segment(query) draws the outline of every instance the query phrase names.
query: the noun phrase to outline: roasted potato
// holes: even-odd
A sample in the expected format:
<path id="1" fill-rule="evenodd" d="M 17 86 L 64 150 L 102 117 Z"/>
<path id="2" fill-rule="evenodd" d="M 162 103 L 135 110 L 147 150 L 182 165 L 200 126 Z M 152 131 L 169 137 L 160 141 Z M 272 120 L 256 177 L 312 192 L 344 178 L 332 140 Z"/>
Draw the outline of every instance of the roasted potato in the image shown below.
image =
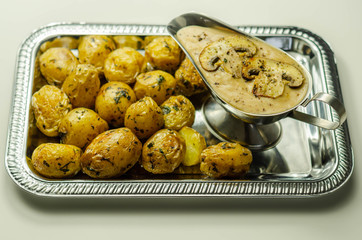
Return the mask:
<path id="1" fill-rule="evenodd" d="M 164 120 L 165 128 L 169 129 L 178 130 L 185 126 L 192 127 L 195 117 L 195 109 L 193 105 L 190 100 L 185 97 L 181 95 L 177 96 L 172 96 L 165 101 L 160 107 L 162 109 L 164 116 Z"/>
<path id="2" fill-rule="evenodd" d="M 138 138 L 142 139 L 150 137 L 154 133 L 160 129 L 161 129 L 164 124 L 164 120 L 161 108 L 157 104 L 153 99 L 149 97 L 144 97 L 146 98 L 141 99 L 134 103 L 127 109 L 125 118 L 124 123 L 125 126 L 130 129 L 135 133 Z"/>
<path id="3" fill-rule="evenodd" d="M 206 142 L 204 137 L 199 133 L 195 130 L 189 127 L 185 126 L 179 132 L 179 133 L 184 140 L 186 145 L 186 150 L 185 157 L 182 163 L 185 166 L 191 166 L 196 165 L 200 163 L 200 157 L 201 153 L 206 147 Z"/>
<path id="4" fill-rule="evenodd" d="M 65 115 L 72 109 L 72 106 L 69 99 L 65 93 L 57 87 L 49 85 L 45 85 L 38 91 L 33 94 L 32 99 L 32 106 L 37 126 L 40 131 L 47 136 L 52 137 L 58 136 L 58 129 L 60 122 Z"/>
<path id="5" fill-rule="evenodd" d="M 81 169 L 80 164 L 80 159 L 82 152 L 82 150 L 76 146 L 63 144 L 53 143 L 45 143 L 37 147 L 34 151 L 31 158 L 31 163 L 35 170 L 40 174 L 46 177 L 51 178 L 68 178 L 76 175 Z"/>
<path id="6" fill-rule="evenodd" d="M 106 36 L 100 35 L 92 35 L 88 36 L 81 37 L 78 49 L 78 55 L 80 63 L 91 64 L 95 66 L 99 70 L 103 71 L 104 62 L 110 52 L 111 53 L 115 48 L 115 44 L 112 39 Z"/>
<path id="7" fill-rule="evenodd" d="M 136 81 L 134 88 L 134 91 L 138 99 L 140 99 L 146 96 L 152 97 L 159 105 L 163 103 L 166 99 L 175 93 L 176 82 L 173 76 L 166 72 L 157 70 L 152 72 L 143 73 L 137 76 Z"/>
<path id="8" fill-rule="evenodd" d="M 40 51 L 44 53 L 47 49 L 57 47 L 62 47 L 70 49 L 76 49 L 78 46 L 79 40 L 73 37 L 58 37 L 51 41 L 47 41 L 43 43 L 40 47 Z"/>
<path id="9" fill-rule="evenodd" d="M 184 158 L 186 151 L 186 146 L 184 140 L 177 131 L 166 129 L 162 129 L 154 134 L 152 137 L 147 140 L 143 147 L 142 152 L 142 165 L 145 170 L 154 174 L 160 174 L 171 173 L 180 165 Z"/>
<path id="10" fill-rule="evenodd" d="M 158 37 L 153 39 L 149 44 L 145 46 L 145 62 L 150 64 L 154 70 L 162 70 L 170 73 L 174 73 L 178 67 L 184 55 L 181 49 L 175 41 L 169 36 L 164 36 L 162 37 Z"/>
<path id="11" fill-rule="evenodd" d="M 144 46 L 146 46 L 155 39 L 163 36 L 146 36 L 144 39 Z"/>
<path id="12" fill-rule="evenodd" d="M 104 75 L 108 81 L 120 81 L 125 83 L 130 84 L 134 83 L 138 74 L 141 73 L 141 69 L 143 64 L 144 58 L 139 52 L 132 48 L 128 47 L 122 47 L 124 48 L 117 49 L 109 54 L 105 61 L 104 68 Z"/>
<path id="13" fill-rule="evenodd" d="M 42 74 L 49 84 L 54 85 L 61 86 L 65 80 L 71 73 L 75 69 L 78 62 L 77 58 L 73 54 L 68 48 L 50 48 L 41 55 L 39 59 L 40 66 L 40 70 Z"/>
<path id="14" fill-rule="evenodd" d="M 97 69 L 93 65 L 87 64 L 79 64 L 75 69 L 65 80 L 62 86 L 62 90 L 66 93 L 70 100 L 74 108 L 79 107 L 94 108 L 96 97 L 99 91 L 100 87 L 100 81 Z"/>
<path id="15" fill-rule="evenodd" d="M 107 122 L 100 117 L 97 113 L 90 109 L 84 108 L 75 108 L 66 115 L 62 119 L 59 126 L 59 134 L 61 138 L 61 143 L 74 145 L 80 148 L 86 147 L 96 136 L 105 131 L 109 129 Z"/>
<path id="16" fill-rule="evenodd" d="M 250 165 L 252 161 L 252 154 L 250 150 L 244 147 L 237 143 L 220 142 L 219 144 L 210 146 L 203 150 L 201 154 L 201 159 L 200 168 L 201 172 L 213 178 L 219 178 L 229 176 L 241 176 L 249 171 Z"/>
<path id="17" fill-rule="evenodd" d="M 180 66 L 176 71 L 175 73 L 176 85 L 176 92 L 183 95 L 187 96 L 191 96 L 198 93 L 205 92 L 207 89 L 201 77 L 192 63 L 188 58 L 185 58 L 182 62 Z"/>
<path id="18" fill-rule="evenodd" d="M 138 36 L 132 36 L 125 35 L 121 36 L 113 36 L 113 39 L 116 45 L 116 48 L 130 47 L 134 49 L 144 49 L 144 43 L 142 38 Z"/>
<path id="19" fill-rule="evenodd" d="M 126 111 L 130 105 L 137 101 L 136 96 L 131 87 L 126 84 L 122 82 L 109 82 L 102 86 L 100 91 L 96 99 L 95 109 L 98 114 L 109 123 L 112 127 L 119 127 L 123 126 L 126 113 Z"/>
<path id="20" fill-rule="evenodd" d="M 96 137 L 88 146 L 81 158 L 81 166 L 84 173 L 93 178 L 110 178 L 122 175 L 130 169 L 140 159 L 142 148 L 142 144 L 129 128 L 119 128 L 104 132 Z"/>

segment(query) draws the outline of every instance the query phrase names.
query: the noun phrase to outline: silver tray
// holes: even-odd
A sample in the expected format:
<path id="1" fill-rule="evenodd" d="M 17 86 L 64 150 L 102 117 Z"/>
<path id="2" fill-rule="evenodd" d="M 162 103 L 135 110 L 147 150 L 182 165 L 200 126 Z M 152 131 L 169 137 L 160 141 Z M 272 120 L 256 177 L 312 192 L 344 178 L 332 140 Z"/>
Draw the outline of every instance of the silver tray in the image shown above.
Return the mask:
<path id="1" fill-rule="evenodd" d="M 58 23 L 43 27 L 33 32 L 21 45 L 17 58 L 13 96 L 9 123 L 5 162 L 6 168 L 10 176 L 19 187 L 33 194 L 45 196 L 92 196 L 151 197 L 182 196 L 215 197 L 276 197 L 317 196 L 331 192 L 342 186 L 348 179 L 352 173 L 354 162 L 347 122 L 335 131 L 324 130 L 289 118 L 280 121 L 283 131 L 283 135 L 278 145 L 270 150 L 253 152 L 254 160 L 249 173 L 242 179 L 225 179 L 219 180 L 209 179 L 202 175 L 191 171 L 179 171 L 174 174 L 156 176 L 145 173 L 138 169 L 132 170 L 121 178 L 109 180 L 94 180 L 84 177 L 79 177 L 67 180 L 52 180 L 44 178 L 31 171 L 26 160 L 31 97 L 33 89 L 35 58 L 41 43 L 58 36 L 77 36 L 94 34 L 111 35 L 167 35 L 166 27 L 157 25 L 88 24 L 82 23 Z M 337 69 L 333 53 L 328 44 L 316 34 L 302 28 L 283 26 L 272 27 L 266 26 L 240 26 L 240 30 L 258 36 L 271 44 L 288 52 L 309 70 L 313 78 L 312 96 L 318 92 L 325 92 L 333 95 L 343 102 Z M 201 103 L 209 96 L 200 94 L 192 99 L 197 109 L 195 122 L 193 127 L 203 134 L 209 144 L 218 142 L 205 125 L 202 115 Z M 333 121 L 338 120 L 338 116 L 330 107 L 318 102 L 309 105 L 305 112 Z"/>

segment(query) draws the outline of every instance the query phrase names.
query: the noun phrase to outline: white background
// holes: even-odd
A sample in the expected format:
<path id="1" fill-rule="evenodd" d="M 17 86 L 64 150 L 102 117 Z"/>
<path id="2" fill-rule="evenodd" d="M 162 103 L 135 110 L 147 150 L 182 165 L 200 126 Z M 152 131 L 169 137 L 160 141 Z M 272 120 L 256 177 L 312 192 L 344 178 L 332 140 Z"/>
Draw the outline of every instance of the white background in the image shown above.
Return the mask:
<path id="1" fill-rule="evenodd" d="M 321 1 L 317 0 L 263 0 L 245 1 L 209 0 L 205 1 L 187 0 L 178 1 L 114 0 L 64 0 L 60 1 L 24 0 L 12 0 L 7 2 L 1 1 L 0 28 L 1 35 L 0 54 L 0 69 L 1 77 L 0 98 L 1 113 L 0 122 L 0 148 L 2 160 L 5 152 L 9 108 L 11 100 L 15 63 L 18 48 L 24 39 L 34 30 L 52 22 L 72 21 L 77 22 L 165 24 L 178 15 L 191 11 L 201 12 L 218 18 L 233 25 L 287 25 L 305 28 L 319 35 L 329 43 L 335 52 L 344 100 L 348 115 L 348 122 L 355 155 L 355 168 L 351 179 L 338 191 L 318 198 L 296 199 L 119 199 L 53 199 L 37 197 L 24 192 L 15 185 L 6 172 L 3 161 L 0 167 L 0 239 L 53 239 L 187 239 L 360 239 L 362 218 L 361 160 L 362 155 L 361 140 L 362 131 L 361 127 L 362 63 L 362 1 L 358 0 Z"/>

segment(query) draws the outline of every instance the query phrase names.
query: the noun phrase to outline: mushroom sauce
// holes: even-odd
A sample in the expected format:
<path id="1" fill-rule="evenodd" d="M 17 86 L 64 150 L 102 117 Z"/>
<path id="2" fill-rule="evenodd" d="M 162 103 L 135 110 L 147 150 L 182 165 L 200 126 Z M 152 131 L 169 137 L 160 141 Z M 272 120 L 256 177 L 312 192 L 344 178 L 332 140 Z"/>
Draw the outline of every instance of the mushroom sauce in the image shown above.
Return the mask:
<path id="1" fill-rule="evenodd" d="M 189 26 L 181 29 L 177 33 L 177 38 L 189 53 L 212 89 L 221 99 L 237 109 L 246 113 L 255 114 L 271 114 L 280 113 L 291 109 L 298 105 L 304 98 L 308 91 L 308 76 L 293 58 L 281 51 L 269 45 L 258 39 L 245 37 L 252 41 L 256 47 L 256 52 L 253 57 L 272 59 L 279 62 L 289 64 L 297 68 L 302 74 L 304 78 L 303 84 L 296 88 L 285 86 L 282 95 L 275 98 L 261 96 L 257 96 L 253 93 L 254 83 L 255 80 L 249 80 L 242 77 L 236 78 L 221 67 L 214 71 L 206 71 L 200 64 L 199 56 L 203 49 L 213 42 L 231 36 L 243 36 L 232 31 L 194 26 Z"/>

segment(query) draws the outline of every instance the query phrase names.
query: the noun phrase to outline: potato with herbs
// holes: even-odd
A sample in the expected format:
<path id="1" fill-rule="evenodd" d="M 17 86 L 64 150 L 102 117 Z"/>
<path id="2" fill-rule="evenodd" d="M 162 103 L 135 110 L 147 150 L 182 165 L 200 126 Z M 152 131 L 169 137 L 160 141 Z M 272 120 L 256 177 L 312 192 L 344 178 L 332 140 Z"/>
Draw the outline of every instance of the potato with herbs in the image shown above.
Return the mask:
<path id="1" fill-rule="evenodd" d="M 198 93 L 205 92 L 207 89 L 201 77 L 196 69 L 192 63 L 188 58 L 185 58 L 182 62 L 180 66 L 176 71 L 175 73 L 176 85 L 176 92 L 183 95 L 187 96 L 191 96 Z"/>
<path id="2" fill-rule="evenodd" d="M 73 54 L 68 48 L 50 48 L 41 55 L 39 59 L 40 66 L 40 70 L 42 74 L 49 84 L 54 85 L 61 86 L 65 80 L 77 66 L 78 62 L 77 58 Z"/>
<path id="3" fill-rule="evenodd" d="M 138 138 L 143 139 L 150 137 L 154 133 L 160 129 L 161 129 L 164 124 L 164 120 L 161 108 L 157 104 L 153 99 L 149 97 L 145 97 L 132 104 L 127 110 L 126 113 L 124 125 L 130 129 L 135 133 Z"/>
<path id="4" fill-rule="evenodd" d="M 105 61 L 104 68 L 104 75 L 108 81 L 118 81 L 130 84 L 134 83 L 136 80 L 136 76 L 141 73 L 141 69 L 143 64 L 144 58 L 139 52 L 132 48 L 128 47 L 123 47 L 115 50 L 109 54 Z"/>
<path id="5" fill-rule="evenodd" d="M 185 166 L 192 166 L 196 165 L 200 163 L 200 157 L 201 153 L 206 147 L 206 143 L 205 139 L 200 133 L 193 129 L 189 127 L 185 126 L 179 132 L 179 133 L 184 140 L 186 145 L 186 150 L 185 157 L 182 163 Z"/>
<path id="6" fill-rule="evenodd" d="M 73 108 L 68 97 L 63 91 L 58 88 L 54 86 L 49 85 L 45 85 L 38 91 L 33 94 L 32 99 L 32 106 L 34 114 L 36 121 L 36 125 L 41 132 L 47 136 L 52 137 L 58 136 L 58 129 L 60 122 L 65 115 Z"/>
<path id="7" fill-rule="evenodd" d="M 203 150 L 201 154 L 201 159 L 200 168 L 201 172 L 213 178 L 219 178 L 229 176 L 241 176 L 249 171 L 250 165 L 252 161 L 252 154 L 250 150 L 244 147 L 237 143 L 220 142 L 219 144 L 210 146 Z"/>
<path id="8" fill-rule="evenodd" d="M 186 146 L 184 140 L 177 131 L 166 129 L 162 129 L 154 134 L 151 138 L 149 138 L 143 147 L 142 154 L 142 165 L 145 170 L 154 174 L 160 174 L 171 173 L 180 165 L 184 158 L 186 150 Z"/>
<path id="9" fill-rule="evenodd" d="M 145 48 L 145 58 L 146 62 L 150 64 L 154 70 L 162 70 L 167 72 L 174 73 L 178 67 L 181 61 L 184 56 L 182 51 L 178 44 L 169 36 L 165 36 L 159 37 L 153 39 Z"/>
<path id="10" fill-rule="evenodd" d="M 191 101 L 182 95 L 172 96 L 165 101 L 160 107 L 162 109 L 164 116 L 164 122 L 165 128 L 176 130 L 180 130 L 184 126 L 192 127 L 195 117 L 195 109 Z"/>
<path id="11" fill-rule="evenodd" d="M 160 37 L 164 37 L 163 36 L 159 36 L 155 35 L 156 36 L 149 35 L 151 36 L 145 36 L 144 41 L 144 46 L 146 46 L 150 43 L 155 39 Z"/>
<path id="12" fill-rule="evenodd" d="M 121 35 L 119 36 L 113 36 L 113 39 L 116 45 L 116 48 L 130 47 L 134 49 L 143 49 L 144 47 L 144 43 L 142 38 L 138 36 Z"/>
<path id="13" fill-rule="evenodd" d="M 124 120 L 128 107 L 135 102 L 137 99 L 135 94 L 130 86 L 122 82 L 109 82 L 102 86 L 100 91 L 96 99 L 95 110 L 98 114 L 112 126 L 115 127 L 120 127 L 124 125 Z"/>
<path id="14" fill-rule="evenodd" d="M 75 69 L 65 80 L 62 86 L 62 90 L 66 93 L 69 98 L 71 102 L 73 107 L 79 107 L 94 108 L 96 97 L 99 91 L 100 87 L 100 80 L 98 75 L 98 71 L 93 65 L 87 64 L 79 64 Z"/>
<path id="15" fill-rule="evenodd" d="M 53 40 L 49 41 L 47 41 L 40 46 L 40 50 L 41 52 L 45 52 L 47 49 L 57 47 L 62 47 L 70 49 L 76 49 L 78 46 L 79 40 L 73 37 L 58 37 Z"/>
<path id="16" fill-rule="evenodd" d="M 98 178 L 100 179 L 116 177 L 125 173 L 140 159 L 142 148 L 142 144 L 129 128 L 119 128 L 104 132 L 96 137 L 88 146 L 81 157 L 81 166 L 84 173 L 93 178 Z"/>
<path id="17" fill-rule="evenodd" d="M 95 66 L 98 70 L 103 70 L 104 62 L 107 57 L 115 48 L 115 44 L 112 39 L 106 36 L 100 35 L 91 35 L 89 36 L 85 36 L 81 38 L 78 48 L 78 54 L 80 63 L 91 64 Z"/>
<path id="18" fill-rule="evenodd" d="M 140 99 L 146 96 L 150 97 L 155 100 L 157 104 L 161 104 L 169 97 L 175 93 L 176 81 L 172 75 L 163 71 L 158 70 L 144 73 L 137 76 L 135 85 L 134 86 L 134 91 L 138 99 Z"/>
<path id="19" fill-rule="evenodd" d="M 80 164 L 80 159 L 82 152 L 82 150 L 76 146 L 63 144 L 53 143 L 45 143 L 37 147 L 34 151 L 31 158 L 31 163 L 35 170 L 40 174 L 46 177 L 51 178 L 67 178 L 75 176 L 81 169 Z"/>
<path id="20" fill-rule="evenodd" d="M 84 108 L 75 108 L 66 115 L 64 117 L 61 121 L 59 128 L 59 134 L 61 138 L 61 142 L 65 144 L 70 144 L 82 148 L 86 147 L 96 136 L 105 131 L 109 129 L 107 122 L 100 117 L 97 113 L 90 109 Z"/>

